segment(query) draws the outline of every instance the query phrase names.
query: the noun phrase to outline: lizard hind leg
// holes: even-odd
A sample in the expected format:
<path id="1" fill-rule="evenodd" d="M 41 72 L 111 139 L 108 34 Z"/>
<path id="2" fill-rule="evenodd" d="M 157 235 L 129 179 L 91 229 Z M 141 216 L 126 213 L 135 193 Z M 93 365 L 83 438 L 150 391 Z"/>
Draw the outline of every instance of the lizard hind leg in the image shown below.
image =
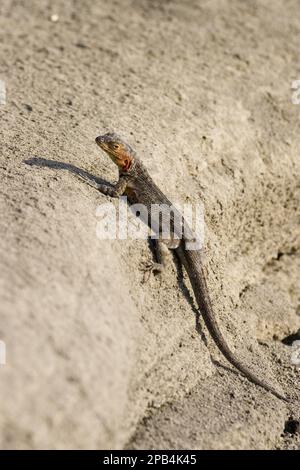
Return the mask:
<path id="1" fill-rule="evenodd" d="M 142 282 L 144 283 L 148 282 L 152 273 L 155 275 L 163 272 L 165 266 L 166 252 L 168 249 L 163 241 L 159 240 L 151 240 L 152 244 L 152 251 L 154 252 L 155 260 L 149 260 L 141 263 L 139 269 L 144 273 Z"/>

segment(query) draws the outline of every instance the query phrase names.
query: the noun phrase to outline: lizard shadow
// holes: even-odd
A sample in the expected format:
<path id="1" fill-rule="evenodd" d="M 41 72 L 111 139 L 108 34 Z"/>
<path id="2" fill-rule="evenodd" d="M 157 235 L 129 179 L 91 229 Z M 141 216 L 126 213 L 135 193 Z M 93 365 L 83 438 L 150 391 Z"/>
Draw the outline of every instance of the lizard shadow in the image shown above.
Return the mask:
<path id="1" fill-rule="evenodd" d="M 183 295 L 186 299 L 195 314 L 196 320 L 196 329 L 201 336 L 202 336 L 201 326 L 199 321 L 200 315 L 199 311 L 189 290 L 185 284 L 184 279 L 183 269 L 176 255 L 176 253 L 172 252 L 174 263 L 176 268 L 177 280 L 180 289 Z M 155 259 L 158 263 L 157 254 L 155 249 L 155 245 L 152 240 L 150 236 L 147 240 L 149 248 L 152 254 L 153 259 Z"/>
<path id="2" fill-rule="evenodd" d="M 176 272 L 178 285 L 183 295 L 189 304 L 191 308 L 195 315 L 195 328 L 197 332 L 206 346 L 207 348 L 208 343 L 205 335 L 200 323 L 201 312 L 199 310 L 188 288 L 185 283 L 184 277 L 184 273 L 183 268 L 177 255 L 171 249 L 176 270 Z M 158 262 L 154 244 L 150 236 L 148 239 L 148 245 L 154 259 L 155 258 Z"/>
<path id="3" fill-rule="evenodd" d="M 207 348 L 208 346 L 208 342 L 205 334 L 202 328 L 200 323 L 201 313 L 193 298 L 188 288 L 185 283 L 184 276 L 183 268 L 180 262 L 178 262 L 178 258 L 174 252 L 173 254 L 176 268 L 177 272 L 177 280 L 181 291 L 186 299 L 190 305 L 195 315 L 195 328 L 200 337 L 204 343 Z M 237 376 L 241 375 L 236 371 L 230 367 L 221 363 L 210 354 L 212 363 L 216 366 L 232 373 Z"/>
<path id="4" fill-rule="evenodd" d="M 82 179 L 88 182 L 93 183 L 101 184 L 106 183 L 104 184 L 111 185 L 108 182 L 72 164 L 59 161 L 51 160 L 39 157 L 33 157 L 28 159 L 23 160 L 23 163 L 30 166 L 35 166 L 39 167 L 55 169 L 68 171 L 78 176 Z"/>
<path id="5" fill-rule="evenodd" d="M 173 255 L 177 273 L 177 281 L 180 289 L 183 295 L 190 305 L 195 315 L 195 328 L 197 332 L 206 346 L 208 346 L 207 340 L 200 323 L 201 312 L 199 310 L 188 288 L 185 283 L 184 277 L 184 273 L 183 268 L 180 262 L 178 262 L 178 258 L 174 252 Z"/>

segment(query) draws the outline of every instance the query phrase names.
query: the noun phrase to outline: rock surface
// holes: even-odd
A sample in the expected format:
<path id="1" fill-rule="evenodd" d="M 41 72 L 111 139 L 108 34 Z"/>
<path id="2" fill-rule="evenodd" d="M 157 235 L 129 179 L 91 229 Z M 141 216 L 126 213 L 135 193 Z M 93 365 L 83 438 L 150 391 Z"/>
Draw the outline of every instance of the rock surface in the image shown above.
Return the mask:
<path id="1" fill-rule="evenodd" d="M 6 104 L 0 104 L 0 173 L 1 177 L 0 276 L 1 315 L 0 338 L 6 345 L 6 365 L 0 367 L 0 448 L 13 448 L 227 448 L 300 448 L 300 436 L 286 424 L 292 414 L 285 405 L 233 372 L 213 344 L 200 320 L 200 336 L 186 278 L 182 281 L 172 258 L 162 281 L 153 277 L 145 287 L 138 265 L 151 256 L 147 243 L 133 240 L 100 240 L 96 238 L 97 206 L 108 201 L 76 176 L 76 167 L 111 181 L 117 176 L 114 166 L 94 145 L 95 136 L 108 130 L 117 130 L 134 146 L 161 188 L 177 203 L 202 201 L 205 208 L 208 280 L 218 321 L 232 349 L 261 376 L 294 397 L 292 419 L 299 420 L 299 370 L 291 366 L 292 340 L 300 327 L 299 273 L 300 269 L 299 106 L 292 103 L 292 81 L 300 78 L 299 51 L 299 5 L 297 0 L 249 2 L 238 0 L 183 1 L 115 0 L 110 2 L 41 0 L 22 1 L 2 0 L 0 6 L 0 79 L 6 85 Z"/>

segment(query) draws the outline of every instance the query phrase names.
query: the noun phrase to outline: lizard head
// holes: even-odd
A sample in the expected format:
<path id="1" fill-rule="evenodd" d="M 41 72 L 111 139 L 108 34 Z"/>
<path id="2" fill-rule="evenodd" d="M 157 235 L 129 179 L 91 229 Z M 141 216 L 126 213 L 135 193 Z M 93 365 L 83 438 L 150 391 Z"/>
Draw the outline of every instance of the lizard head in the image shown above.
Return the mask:
<path id="1" fill-rule="evenodd" d="M 101 149 L 107 153 L 112 160 L 121 170 L 126 172 L 130 170 L 135 157 L 135 153 L 132 148 L 121 139 L 117 134 L 113 133 L 108 133 L 101 136 L 98 136 L 95 140 L 97 144 Z"/>

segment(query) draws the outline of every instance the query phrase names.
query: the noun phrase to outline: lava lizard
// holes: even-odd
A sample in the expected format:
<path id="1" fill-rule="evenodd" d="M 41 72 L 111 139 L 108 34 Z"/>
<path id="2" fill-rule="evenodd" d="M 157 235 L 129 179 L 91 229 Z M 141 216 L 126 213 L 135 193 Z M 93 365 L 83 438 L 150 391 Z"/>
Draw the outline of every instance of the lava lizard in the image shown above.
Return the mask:
<path id="1" fill-rule="evenodd" d="M 182 238 L 175 238 L 174 233 L 179 232 L 182 227 L 178 226 L 178 218 L 171 220 L 171 237 L 167 239 L 163 238 L 161 227 L 159 231 L 157 243 L 158 253 L 162 253 L 162 244 L 175 251 L 186 271 L 190 280 L 200 311 L 203 316 L 207 329 L 218 347 L 228 361 L 234 366 L 249 380 L 270 392 L 278 398 L 288 402 L 289 400 L 278 392 L 271 386 L 251 372 L 232 352 L 229 348 L 221 332 L 215 319 L 206 281 L 203 265 L 203 249 L 187 249 L 188 242 L 196 241 L 184 232 Z M 153 205 L 169 207 L 173 205 L 156 185 L 153 181 L 147 170 L 137 156 L 134 150 L 115 133 L 108 133 L 96 138 L 97 145 L 106 152 L 119 169 L 119 181 L 114 185 L 87 181 L 102 193 L 111 197 L 127 196 L 129 204 L 142 204 L 150 215 Z M 159 271 L 162 266 L 158 263 L 153 263 L 147 268 Z M 150 224 L 149 218 L 146 223 Z"/>

